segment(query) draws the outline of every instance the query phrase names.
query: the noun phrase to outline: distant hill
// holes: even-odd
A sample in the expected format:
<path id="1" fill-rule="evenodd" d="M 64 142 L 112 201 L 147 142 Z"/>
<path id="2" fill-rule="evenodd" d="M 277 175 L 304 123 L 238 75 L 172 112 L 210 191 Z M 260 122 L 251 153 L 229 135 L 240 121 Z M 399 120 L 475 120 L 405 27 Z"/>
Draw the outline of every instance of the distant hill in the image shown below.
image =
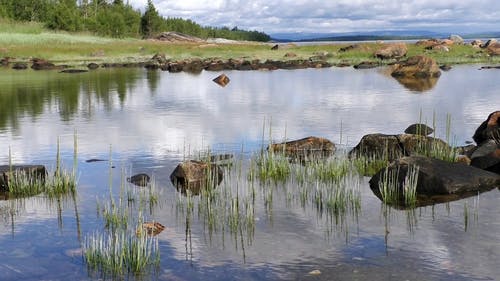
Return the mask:
<path id="1" fill-rule="evenodd" d="M 360 32 L 332 33 L 277 33 L 269 35 L 273 41 L 282 42 L 288 42 L 293 41 L 297 42 L 310 41 L 358 41 L 381 40 L 405 40 L 431 38 L 444 38 L 449 37 L 452 33 L 425 31 L 411 31 L 390 30 L 386 31 Z M 472 38 L 500 38 L 500 32 L 483 32 L 485 33 L 459 34 L 463 39 Z"/>

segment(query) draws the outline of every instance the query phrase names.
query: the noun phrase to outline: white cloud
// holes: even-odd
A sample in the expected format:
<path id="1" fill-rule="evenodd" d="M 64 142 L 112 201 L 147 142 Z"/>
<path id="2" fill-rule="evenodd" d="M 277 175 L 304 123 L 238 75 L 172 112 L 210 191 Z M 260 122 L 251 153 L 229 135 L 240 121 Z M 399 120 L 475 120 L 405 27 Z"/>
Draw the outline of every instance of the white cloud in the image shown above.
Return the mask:
<path id="1" fill-rule="evenodd" d="M 424 28 L 436 31 L 450 31 L 475 32 L 498 29 L 498 19 L 500 15 L 500 0 L 466 0 L 462 1 L 450 0 L 437 1 L 433 0 L 410 1 L 384 0 L 340 0 L 334 1 L 312 0 L 281 0 L 275 1 L 253 0 L 249 1 L 237 0 L 185 0 L 181 1 L 163 0 L 153 0 L 160 14 L 166 17 L 180 17 L 189 18 L 203 25 L 218 26 L 236 26 L 246 29 L 253 29 L 269 33 L 284 32 L 313 32 L 318 33 L 378 30 L 385 29 L 407 30 Z M 130 4 L 137 8 L 143 9 L 146 4 L 147 0 L 129 0 Z"/>

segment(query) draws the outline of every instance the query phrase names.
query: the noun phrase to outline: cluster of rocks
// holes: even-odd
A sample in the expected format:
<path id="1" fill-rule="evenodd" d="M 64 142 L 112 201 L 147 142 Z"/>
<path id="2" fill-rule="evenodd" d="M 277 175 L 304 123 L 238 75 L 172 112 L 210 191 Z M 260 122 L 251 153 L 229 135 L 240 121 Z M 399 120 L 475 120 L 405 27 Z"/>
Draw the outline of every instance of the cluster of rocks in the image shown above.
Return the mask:
<path id="1" fill-rule="evenodd" d="M 320 59 L 316 56 L 309 59 L 297 59 L 281 61 L 270 60 L 262 61 L 258 60 L 232 59 L 224 60 L 215 58 L 203 59 L 196 59 L 174 60 L 167 59 L 164 54 L 155 54 L 149 61 L 144 64 L 145 68 L 153 70 L 158 69 L 175 73 L 176 72 L 182 72 L 199 73 L 204 70 L 211 71 L 236 70 L 244 71 L 255 70 L 297 69 L 314 68 L 321 68 L 330 67 L 333 65 L 324 60 Z"/>

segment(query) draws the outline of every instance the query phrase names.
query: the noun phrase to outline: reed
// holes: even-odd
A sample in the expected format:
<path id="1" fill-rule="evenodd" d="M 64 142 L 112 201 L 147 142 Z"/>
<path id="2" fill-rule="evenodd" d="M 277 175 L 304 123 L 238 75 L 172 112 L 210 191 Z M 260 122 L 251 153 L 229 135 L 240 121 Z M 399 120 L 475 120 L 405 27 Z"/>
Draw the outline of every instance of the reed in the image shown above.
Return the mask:
<path id="1" fill-rule="evenodd" d="M 107 234 L 95 233 L 86 238 L 83 245 L 84 251 L 84 259 L 89 269 L 120 276 L 130 273 L 138 274 L 154 268 L 159 265 L 160 255 L 157 238 L 146 235 L 137 235 L 123 231 L 118 231 Z"/>
<path id="2" fill-rule="evenodd" d="M 403 205 L 410 208 L 415 207 L 417 200 L 417 196 L 416 191 L 418 183 L 418 179 L 419 167 L 415 165 L 408 165 L 405 176 L 401 183 L 399 178 L 400 172 L 400 168 L 395 170 L 388 167 L 386 167 L 382 174 L 379 184 L 379 191 L 384 203 L 392 205 Z"/>

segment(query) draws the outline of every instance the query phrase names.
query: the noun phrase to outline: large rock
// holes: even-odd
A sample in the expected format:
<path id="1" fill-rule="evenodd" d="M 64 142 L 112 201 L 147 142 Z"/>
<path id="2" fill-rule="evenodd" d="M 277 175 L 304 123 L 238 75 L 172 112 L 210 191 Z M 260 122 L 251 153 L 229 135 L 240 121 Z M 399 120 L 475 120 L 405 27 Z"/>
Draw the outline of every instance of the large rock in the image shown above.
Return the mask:
<path id="1" fill-rule="evenodd" d="M 206 41 L 202 39 L 197 37 L 177 32 L 163 32 L 154 38 L 157 40 L 177 43 L 178 42 L 186 42 L 199 43 L 204 42 Z"/>
<path id="2" fill-rule="evenodd" d="M 0 191 L 5 192 L 9 190 L 9 178 L 15 175 L 17 173 L 23 173 L 31 177 L 32 177 L 44 180 L 47 172 L 45 166 L 41 165 L 11 165 L 13 166 L 6 165 L 2 165 L 0 168 Z M 11 170 L 14 174 L 14 175 L 11 175 Z"/>
<path id="3" fill-rule="evenodd" d="M 415 45 L 420 46 L 426 48 L 432 47 L 432 46 L 441 44 L 442 42 L 440 40 L 436 39 L 428 39 L 424 40 L 421 40 L 416 42 Z"/>
<path id="4" fill-rule="evenodd" d="M 216 164 L 205 162 L 192 160 L 188 160 L 181 163 L 176 167 L 170 176 L 171 181 L 176 188 L 184 194 L 188 189 L 193 194 L 199 194 L 202 188 L 214 188 L 221 183 L 223 176 L 223 170 Z"/>
<path id="5" fill-rule="evenodd" d="M 489 54 L 493 56 L 499 56 L 500 54 L 500 43 L 496 42 L 497 43 L 490 44 L 486 49 L 488 53 Z"/>
<path id="6" fill-rule="evenodd" d="M 476 130 L 473 136 L 473 140 L 479 145 L 488 140 L 495 140 L 497 143 L 500 142 L 500 111 L 497 111 L 490 113 L 486 120 L 481 123 L 481 124 Z"/>
<path id="7" fill-rule="evenodd" d="M 487 48 L 491 45 L 497 43 L 497 40 L 495 39 L 490 39 L 488 40 L 483 44 L 479 47 L 483 48 Z"/>
<path id="8" fill-rule="evenodd" d="M 441 73 L 439 67 L 434 59 L 421 55 L 411 57 L 407 60 L 398 64 L 395 64 L 393 69 L 391 73 L 392 76 L 397 78 L 401 77 L 420 78 L 426 78 L 439 77 Z"/>
<path id="9" fill-rule="evenodd" d="M 290 157 L 302 159 L 306 159 L 322 157 L 327 157 L 335 153 L 336 148 L 334 143 L 327 139 L 318 137 L 311 136 L 302 139 L 285 142 L 281 143 L 271 144 L 268 148 L 268 150 L 277 153 L 281 153 L 282 151 L 286 155 Z"/>
<path id="10" fill-rule="evenodd" d="M 375 52 L 374 54 L 377 58 L 384 59 L 398 59 L 403 57 L 407 54 L 408 48 L 407 50 L 407 45 L 404 43 L 397 43 L 393 44 L 389 44 L 384 46 Z"/>
<path id="11" fill-rule="evenodd" d="M 495 140 L 488 140 L 483 142 L 480 146 L 476 147 L 472 153 L 471 157 L 471 161 L 470 165 L 482 169 L 496 173 L 500 175 L 500 142 L 496 142 Z"/>
<path id="12" fill-rule="evenodd" d="M 431 137 L 412 134 L 386 135 L 384 134 L 370 134 L 362 137 L 357 146 L 352 149 L 349 153 L 350 156 L 361 156 L 369 158 L 386 159 L 390 161 L 406 156 L 418 155 L 429 151 L 433 148 L 438 148 L 442 150 L 451 150 L 452 148 L 442 140 Z"/>
<path id="13" fill-rule="evenodd" d="M 462 37 L 458 35 L 450 35 L 449 40 L 450 40 L 455 44 L 459 45 L 464 44 L 464 41 Z"/>
<path id="14" fill-rule="evenodd" d="M 418 178 L 416 188 L 417 198 L 422 195 L 426 196 L 475 193 L 490 190 L 497 187 L 500 183 L 500 175 L 499 175 L 460 163 L 453 163 L 431 158 L 416 156 L 411 157 L 406 157 L 396 160 L 389 165 L 387 169 L 383 169 L 371 178 L 370 183 L 370 187 L 375 194 L 380 197 L 379 183 L 387 172 L 393 173 L 396 179 L 398 192 L 402 197 L 404 194 L 404 182 L 410 166 L 418 167 Z M 403 198 L 400 198 L 400 203 L 404 203 Z"/>

